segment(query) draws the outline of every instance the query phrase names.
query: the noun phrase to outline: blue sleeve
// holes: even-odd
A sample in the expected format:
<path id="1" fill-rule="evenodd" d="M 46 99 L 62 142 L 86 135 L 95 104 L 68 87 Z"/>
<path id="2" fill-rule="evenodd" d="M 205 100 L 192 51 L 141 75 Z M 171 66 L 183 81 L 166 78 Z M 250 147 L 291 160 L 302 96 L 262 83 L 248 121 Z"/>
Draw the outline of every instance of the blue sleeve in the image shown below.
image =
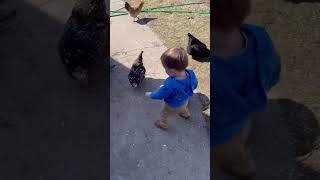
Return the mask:
<path id="1" fill-rule="evenodd" d="M 160 100 L 165 98 L 169 96 L 172 93 L 173 89 L 167 84 L 169 83 L 164 83 L 164 85 L 162 86 L 157 90 L 151 93 L 150 98 L 152 99 L 156 99 Z"/>
<path id="2" fill-rule="evenodd" d="M 188 71 L 190 74 L 191 78 L 191 82 L 192 90 L 194 91 L 198 86 L 198 81 L 195 74 L 193 70 L 188 70 Z"/>
<path id="3" fill-rule="evenodd" d="M 263 87 L 267 92 L 274 86 L 278 83 L 280 79 L 281 69 L 281 58 L 275 48 L 271 37 L 265 28 L 253 25 L 246 24 L 241 27 L 253 34 L 255 38 L 258 61 L 259 78 L 260 78 Z"/>
<path id="4" fill-rule="evenodd" d="M 263 59 L 261 70 L 262 71 L 264 76 L 263 79 L 263 84 L 266 90 L 268 91 L 279 82 L 281 70 L 281 58 L 279 54 L 276 50 L 273 44 L 273 42 L 270 36 L 267 32 L 268 31 L 264 31 L 264 32 L 266 43 L 265 47 L 264 45 L 264 50 L 260 55 L 261 59 Z"/>
<path id="5" fill-rule="evenodd" d="M 281 67 L 281 58 L 277 52 L 274 55 L 277 60 L 276 63 L 275 67 L 273 71 L 271 79 L 269 85 L 269 90 L 278 83 L 280 79 Z"/>
<path id="6" fill-rule="evenodd" d="M 197 78 L 195 78 L 195 82 L 193 90 L 195 90 L 198 86 L 198 82 Z"/>

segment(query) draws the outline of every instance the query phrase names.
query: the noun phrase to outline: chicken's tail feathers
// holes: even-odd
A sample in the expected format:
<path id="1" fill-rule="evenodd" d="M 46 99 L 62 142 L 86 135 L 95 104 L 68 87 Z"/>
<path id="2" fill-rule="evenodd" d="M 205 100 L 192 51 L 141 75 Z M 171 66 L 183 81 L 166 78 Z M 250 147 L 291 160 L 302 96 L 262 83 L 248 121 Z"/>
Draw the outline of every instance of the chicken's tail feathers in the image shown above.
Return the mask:
<path id="1" fill-rule="evenodd" d="M 143 61 L 143 51 L 141 51 L 141 52 L 138 59 L 139 59 L 139 63 L 141 63 L 142 65 Z"/>
<path id="2" fill-rule="evenodd" d="M 191 33 L 187 33 L 188 37 L 191 38 L 195 38 Z"/>
<path id="3" fill-rule="evenodd" d="M 125 2 L 125 6 L 124 7 L 127 11 L 131 11 L 132 9 L 132 8 L 128 2 Z"/>
<path id="4" fill-rule="evenodd" d="M 144 1 L 141 1 L 139 5 L 139 7 L 142 7 L 144 5 Z"/>
<path id="5" fill-rule="evenodd" d="M 190 41 L 196 42 L 200 42 L 200 40 L 199 40 L 190 33 L 186 34 L 188 35 Z"/>
<path id="6" fill-rule="evenodd" d="M 210 49 L 206 48 L 205 53 L 204 53 L 206 57 L 210 57 L 211 54 Z"/>

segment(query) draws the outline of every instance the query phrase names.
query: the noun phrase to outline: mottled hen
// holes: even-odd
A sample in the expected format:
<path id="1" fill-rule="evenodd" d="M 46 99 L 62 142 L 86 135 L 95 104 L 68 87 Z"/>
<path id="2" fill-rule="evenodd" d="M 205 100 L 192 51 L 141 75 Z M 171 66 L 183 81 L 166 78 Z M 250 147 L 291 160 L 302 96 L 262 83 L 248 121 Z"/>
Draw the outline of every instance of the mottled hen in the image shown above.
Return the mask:
<path id="1" fill-rule="evenodd" d="M 135 61 L 132 66 L 129 73 L 128 78 L 131 85 L 135 88 L 137 88 L 141 83 L 144 80 L 145 76 L 146 70 L 143 64 L 143 52 L 142 50 L 139 56 Z"/>
<path id="2" fill-rule="evenodd" d="M 107 29 L 109 21 L 108 15 L 106 12 L 105 0 L 79 0 L 77 1 L 67 22 L 62 36 L 59 42 L 58 47 L 59 55 L 65 67 L 66 71 L 73 79 L 90 86 L 99 79 L 103 79 L 102 76 L 106 76 L 106 68 L 107 50 L 109 29 Z"/>

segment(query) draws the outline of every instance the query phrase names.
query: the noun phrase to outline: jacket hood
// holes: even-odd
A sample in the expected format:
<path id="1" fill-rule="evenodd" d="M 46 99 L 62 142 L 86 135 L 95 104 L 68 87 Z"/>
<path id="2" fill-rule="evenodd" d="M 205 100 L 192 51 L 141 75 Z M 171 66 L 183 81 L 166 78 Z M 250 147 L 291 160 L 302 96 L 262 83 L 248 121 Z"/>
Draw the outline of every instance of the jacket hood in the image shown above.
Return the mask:
<path id="1" fill-rule="evenodd" d="M 241 26 L 241 29 L 247 33 L 251 33 L 254 38 L 254 42 L 256 43 L 255 49 L 257 56 L 258 61 L 257 62 L 258 66 L 259 78 L 261 82 L 261 84 L 265 90 L 265 91 L 269 91 L 275 84 L 277 84 L 280 78 L 281 68 L 280 56 L 279 55 L 276 51 L 273 44 L 272 40 L 267 32 L 264 28 L 253 25 L 252 25 L 245 24 Z"/>
<path id="2" fill-rule="evenodd" d="M 193 91 L 197 88 L 198 84 L 198 81 L 197 81 L 195 73 L 194 74 L 193 70 L 187 69 L 186 71 L 188 74 L 190 79 L 191 85 L 191 90 Z"/>

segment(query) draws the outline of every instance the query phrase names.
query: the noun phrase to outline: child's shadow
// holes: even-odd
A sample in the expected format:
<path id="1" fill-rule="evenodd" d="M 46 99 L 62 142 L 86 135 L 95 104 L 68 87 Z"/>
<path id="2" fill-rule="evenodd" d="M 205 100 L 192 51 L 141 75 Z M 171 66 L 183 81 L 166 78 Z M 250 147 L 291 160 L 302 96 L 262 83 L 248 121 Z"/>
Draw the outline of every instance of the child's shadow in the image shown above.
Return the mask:
<path id="1" fill-rule="evenodd" d="M 158 19 L 156 18 L 140 18 L 142 19 L 138 19 L 136 22 L 141 25 L 145 25 L 152 21 Z"/>
<path id="2" fill-rule="evenodd" d="M 250 139 L 252 146 L 252 151 L 258 168 L 257 169 L 258 179 L 262 180 L 266 179 L 290 179 L 291 177 L 295 177 L 295 179 L 308 179 L 313 180 L 320 179 L 320 174 L 315 172 L 310 169 L 303 168 L 296 160 L 297 157 L 305 155 L 314 149 L 316 140 L 320 137 L 320 130 L 318 122 L 313 112 L 304 105 L 288 99 L 273 99 L 268 101 L 268 107 L 265 112 L 254 115 Z"/>

